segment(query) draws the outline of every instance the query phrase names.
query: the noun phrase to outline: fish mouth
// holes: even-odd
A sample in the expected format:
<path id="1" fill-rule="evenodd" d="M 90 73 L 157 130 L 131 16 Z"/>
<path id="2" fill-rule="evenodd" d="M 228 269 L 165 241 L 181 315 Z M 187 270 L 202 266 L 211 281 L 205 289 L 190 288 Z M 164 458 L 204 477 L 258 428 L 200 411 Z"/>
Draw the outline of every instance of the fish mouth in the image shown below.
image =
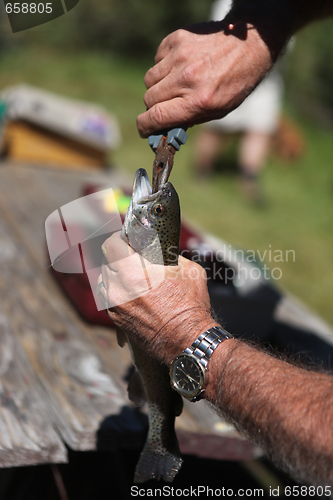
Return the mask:
<path id="1" fill-rule="evenodd" d="M 159 192 L 152 194 L 152 188 L 150 184 L 146 170 L 140 167 L 136 172 L 133 185 L 133 189 L 131 203 L 132 207 L 138 204 L 143 204 L 148 202 L 153 201 L 159 196 Z"/>
<path id="2" fill-rule="evenodd" d="M 126 214 L 122 230 L 122 236 L 124 240 L 128 242 L 128 231 L 132 220 L 133 222 L 134 216 L 133 212 L 137 205 L 143 205 L 152 201 L 154 201 L 160 196 L 161 190 L 153 194 L 146 170 L 142 168 L 137 170 L 134 178 L 132 196 L 131 201 Z M 143 226 L 142 222 L 136 218 L 136 224 Z"/>

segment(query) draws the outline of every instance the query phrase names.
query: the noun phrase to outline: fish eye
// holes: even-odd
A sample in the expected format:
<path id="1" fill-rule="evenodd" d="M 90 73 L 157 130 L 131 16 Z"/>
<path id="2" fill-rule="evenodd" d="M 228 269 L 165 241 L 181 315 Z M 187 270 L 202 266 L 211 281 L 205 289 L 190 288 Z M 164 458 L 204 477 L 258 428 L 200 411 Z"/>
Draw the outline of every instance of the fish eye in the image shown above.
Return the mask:
<path id="1" fill-rule="evenodd" d="M 159 204 L 155 204 L 152 208 L 152 211 L 154 215 L 159 216 L 163 215 L 165 210 L 163 205 Z"/>

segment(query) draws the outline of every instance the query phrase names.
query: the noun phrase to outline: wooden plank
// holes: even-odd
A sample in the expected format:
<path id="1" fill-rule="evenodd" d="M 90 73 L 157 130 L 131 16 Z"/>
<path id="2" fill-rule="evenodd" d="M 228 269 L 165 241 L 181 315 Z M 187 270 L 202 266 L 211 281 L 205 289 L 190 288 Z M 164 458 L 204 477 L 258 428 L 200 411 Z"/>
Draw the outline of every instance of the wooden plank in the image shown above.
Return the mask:
<path id="1" fill-rule="evenodd" d="M 6 214 L 10 224 L 22 239 L 29 250 L 31 255 L 44 269 L 49 263 L 46 250 L 45 227 L 45 221 L 52 212 L 62 206 L 82 196 L 83 185 L 91 184 L 101 185 L 101 189 L 126 185 L 130 188 L 131 184 L 121 172 L 115 170 L 108 173 L 97 173 L 69 171 L 60 171 L 49 169 L 45 170 L 37 167 L 28 167 L 24 165 L 14 165 L 10 163 L 6 163 L 1 166 L 0 175 L 0 202 Z"/>
<path id="2" fill-rule="evenodd" d="M 67 462 L 67 451 L 51 423 L 50 414 L 35 377 L 18 342 L 12 332 L 5 316 L 0 312 L 1 345 L 0 404 L 0 466 L 5 467 L 55 462 Z"/>
<path id="3" fill-rule="evenodd" d="M 0 295 L 3 309 L 7 318 L 9 318 L 14 333 L 45 390 L 44 396 L 48 402 L 54 421 L 67 443 L 75 449 L 94 449 L 97 429 L 105 415 L 119 413 L 120 409 L 126 403 L 112 377 L 105 373 L 100 359 L 96 354 L 93 345 L 82 335 L 78 326 L 58 302 L 54 302 L 53 297 L 57 292 L 55 286 L 48 287 L 47 283 L 54 285 L 49 275 L 44 283 L 43 274 L 32 262 L 24 247 L 18 244 L 16 239 L 13 235 L 10 239 L 12 252 L 7 252 L 8 258 L 0 263 Z M 0 225 L 0 234 L 6 236 L 11 233 L 9 228 L 2 219 Z"/>
<path id="4" fill-rule="evenodd" d="M 67 455 L 65 448 L 51 423 L 50 414 L 37 380 L 18 341 L 12 329 L 7 317 L 1 305 L 0 310 L 0 467 L 34 464 L 48 462 L 67 462 Z M 9 260 L 16 258 L 17 252 L 12 241 L 3 231 L 2 221 L 0 221 L 0 263 L 1 275 L 6 273 L 6 268 Z M 0 299 L 8 295 L 8 288 L 4 289 L 4 282 L 0 279 Z"/>

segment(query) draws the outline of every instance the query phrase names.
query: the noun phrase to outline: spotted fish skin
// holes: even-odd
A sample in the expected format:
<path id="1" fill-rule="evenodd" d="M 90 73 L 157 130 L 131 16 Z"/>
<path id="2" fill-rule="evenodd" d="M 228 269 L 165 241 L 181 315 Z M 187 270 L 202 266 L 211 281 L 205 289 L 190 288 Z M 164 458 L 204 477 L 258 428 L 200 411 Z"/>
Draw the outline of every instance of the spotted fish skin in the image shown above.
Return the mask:
<path id="1" fill-rule="evenodd" d="M 159 480 L 162 479 L 167 482 L 172 482 L 177 473 L 180 469 L 183 461 L 180 454 L 178 443 L 174 427 L 175 417 L 181 414 L 183 404 L 180 396 L 170 386 L 169 372 L 166 366 L 147 356 L 145 352 L 129 339 L 130 348 L 133 360 L 142 378 L 148 404 L 149 428 L 147 438 L 145 444 L 135 471 L 134 483 L 142 483 L 151 479 Z"/>
<path id="2" fill-rule="evenodd" d="M 175 417 L 181 414 L 183 404 L 181 396 L 171 388 L 168 368 L 145 353 L 131 338 L 127 336 L 133 361 L 140 374 L 148 403 L 149 425 L 148 435 L 135 472 L 134 483 L 140 483 L 153 479 L 171 482 L 181 467 L 182 461 L 174 426 Z M 134 181 L 131 203 L 125 218 L 122 234 L 122 238 L 135 250 L 153 264 L 168 265 L 178 265 L 180 230 L 180 209 L 178 195 L 172 184 L 168 182 L 156 193 L 152 194 L 147 174 L 144 169 L 139 169 L 136 173 Z M 130 399 L 135 400 L 135 395 L 129 394 Z"/>
<path id="3" fill-rule="evenodd" d="M 154 264 L 167 265 L 178 265 L 180 230 L 180 207 L 178 194 L 173 186 L 170 182 L 166 183 L 157 193 L 145 196 L 146 192 L 144 186 L 144 182 L 149 182 L 147 175 L 144 169 L 138 169 L 134 182 L 133 193 L 137 191 L 139 196 L 145 191 L 142 197 L 136 198 L 133 194 L 130 206 L 125 218 L 122 235 L 123 239 L 135 250 L 143 256 L 150 262 Z M 149 194 L 149 189 L 148 184 L 146 186 Z"/>

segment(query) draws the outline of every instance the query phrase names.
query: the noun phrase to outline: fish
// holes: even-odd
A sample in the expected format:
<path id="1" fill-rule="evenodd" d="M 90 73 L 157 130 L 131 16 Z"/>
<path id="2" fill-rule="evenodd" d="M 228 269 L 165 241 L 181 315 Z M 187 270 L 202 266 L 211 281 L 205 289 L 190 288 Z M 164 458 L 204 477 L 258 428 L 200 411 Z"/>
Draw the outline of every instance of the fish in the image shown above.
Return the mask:
<path id="1" fill-rule="evenodd" d="M 150 185 L 147 173 L 145 169 L 139 168 L 136 173 L 134 180 L 131 202 L 126 214 L 122 230 L 122 238 L 137 252 L 153 264 L 167 265 L 178 265 L 180 233 L 180 206 L 178 194 L 173 186 L 170 182 L 165 183 L 156 193 L 152 194 L 152 189 Z"/>
<path id="2" fill-rule="evenodd" d="M 181 467 L 183 461 L 180 452 L 174 425 L 176 416 L 181 414 L 183 404 L 181 396 L 171 387 L 168 367 L 150 356 L 137 345 L 126 332 L 117 330 L 118 343 L 123 346 L 126 338 L 129 345 L 133 362 L 136 368 L 129 385 L 129 398 L 136 403 L 140 404 L 144 396 L 148 403 L 149 430 L 145 444 L 136 467 L 134 478 L 134 483 L 142 483 L 151 479 L 172 482 Z M 131 202 L 126 214 L 122 230 L 122 239 L 141 255 L 151 263 L 168 266 L 178 264 L 180 232 L 180 207 L 178 195 L 172 184 L 168 182 L 161 186 L 157 192 L 153 194 L 148 177 L 147 172 L 141 168 L 135 173 Z M 137 390 L 140 379 L 142 383 L 141 390 Z"/>

